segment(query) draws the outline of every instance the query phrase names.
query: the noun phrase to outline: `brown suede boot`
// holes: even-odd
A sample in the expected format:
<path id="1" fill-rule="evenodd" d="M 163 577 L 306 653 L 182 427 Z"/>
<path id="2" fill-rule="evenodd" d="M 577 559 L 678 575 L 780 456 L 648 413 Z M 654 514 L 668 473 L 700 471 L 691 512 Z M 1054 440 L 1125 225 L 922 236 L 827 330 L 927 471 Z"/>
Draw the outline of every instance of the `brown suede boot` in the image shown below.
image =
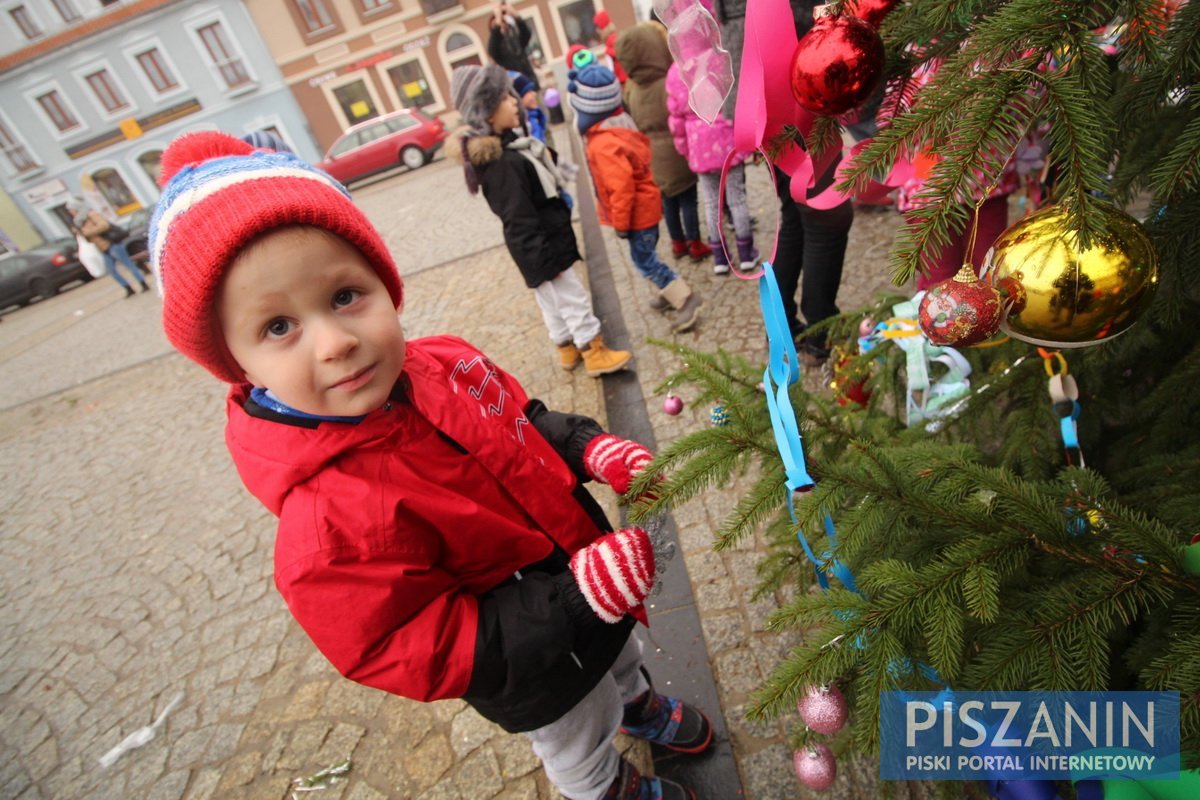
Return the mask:
<path id="1" fill-rule="evenodd" d="M 612 350 L 606 347 L 601 336 L 597 335 L 581 352 L 584 365 L 588 376 L 597 377 L 617 371 L 625 367 L 633 357 L 629 351 Z"/>
<path id="2" fill-rule="evenodd" d="M 702 300 L 694 293 L 682 278 L 677 278 L 661 290 L 660 294 L 678 312 L 672 325 L 672 331 L 678 333 L 690 330 L 698 320 L 698 313 L 703 304 Z"/>
<path id="3" fill-rule="evenodd" d="M 560 366 L 566 371 L 572 371 L 583 361 L 581 352 L 573 342 L 566 342 L 568 343 L 556 345 L 560 356 Z"/>

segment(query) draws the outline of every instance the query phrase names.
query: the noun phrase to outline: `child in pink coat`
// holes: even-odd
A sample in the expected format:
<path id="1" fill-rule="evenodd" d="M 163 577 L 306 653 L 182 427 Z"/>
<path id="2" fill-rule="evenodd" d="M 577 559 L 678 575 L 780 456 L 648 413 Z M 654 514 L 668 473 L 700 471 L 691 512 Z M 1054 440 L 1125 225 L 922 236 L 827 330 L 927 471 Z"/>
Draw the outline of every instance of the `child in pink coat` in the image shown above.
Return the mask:
<path id="1" fill-rule="evenodd" d="M 721 171 L 729 153 L 734 150 L 734 132 L 732 122 L 719 115 L 711 125 L 698 116 L 689 105 L 688 88 L 682 78 L 677 64 L 672 64 L 666 76 L 668 123 L 676 148 L 699 178 L 711 245 L 714 252 L 714 272 L 721 275 L 729 272 L 728 259 L 719 239 L 720 231 L 718 213 L 721 205 L 720 184 Z M 727 176 L 725 198 L 734 223 L 738 256 L 742 270 L 753 269 L 759 254 L 754 247 L 752 225 L 746 197 L 744 170 L 745 154 L 736 154 Z"/>

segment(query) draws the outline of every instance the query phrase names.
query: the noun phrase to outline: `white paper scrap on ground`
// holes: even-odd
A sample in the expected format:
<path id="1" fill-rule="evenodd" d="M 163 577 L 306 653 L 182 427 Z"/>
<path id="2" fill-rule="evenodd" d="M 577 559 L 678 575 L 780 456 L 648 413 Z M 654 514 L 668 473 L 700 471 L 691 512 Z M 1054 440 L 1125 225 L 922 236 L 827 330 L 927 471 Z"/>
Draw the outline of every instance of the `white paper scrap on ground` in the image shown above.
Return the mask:
<path id="1" fill-rule="evenodd" d="M 151 725 L 140 728 L 131 733 L 117 745 L 100 757 L 99 763 L 102 768 L 106 769 L 118 760 L 125 752 L 143 746 L 155 738 L 157 731 L 164 723 L 167 717 L 184 699 L 184 694 L 181 690 L 172 699 Z"/>

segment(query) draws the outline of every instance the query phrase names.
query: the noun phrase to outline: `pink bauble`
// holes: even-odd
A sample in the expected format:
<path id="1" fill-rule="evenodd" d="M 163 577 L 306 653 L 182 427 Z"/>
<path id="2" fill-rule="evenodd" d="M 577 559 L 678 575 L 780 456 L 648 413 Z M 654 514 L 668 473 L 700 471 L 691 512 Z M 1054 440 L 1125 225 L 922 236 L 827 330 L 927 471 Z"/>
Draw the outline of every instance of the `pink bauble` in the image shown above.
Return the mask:
<path id="1" fill-rule="evenodd" d="M 543 94 L 543 101 L 548 108 L 556 108 L 560 103 L 560 95 L 557 89 L 553 87 L 550 87 L 545 90 Z"/>
<path id="2" fill-rule="evenodd" d="M 859 322 L 858 332 L 859 338 L 864 338 L 869 336 L 873 333 L 876 326 L 876 323 L 874 319 L 870 317 L 865 317 Z"/>
<path id="3" fill-rule="evenodd" d="M 918 309 L 918 319 L 921 328 L 932 344 L 955 347 L 966 347 L 990 338 L 998 332 L 1003 313 L 1003 305 L 1000 293 L 994 286 L 979 279 L 969 265 L 964 265 L 956 275 L 933 285 L 925 292 Z"/>
<path id="4" fill-rule="evenodd" d="M 819 743 L 813 743 L 800 750 L 794 751 L 793 766 L 798 778 L 807 787 L 818 790 L 830 788 L 836 780 L 836 760 L 831 750 L 826 745 Z"/>
<path id="5" fill-rule="evenodd" d="M 824 735 L 834 735 L 846 724 L 848 714 L 847 703 L 844 696 L 836 686 L 810 686 L 806 688 L 804 696 L 797 702 L 797 709 L 801 718 L 809 729 Z"/>
<path id="6" fill-rule="evenodd" d="M 672 394 L 668 394 L 664 400 L 663 409 L 666 414 L 673 416 L 680 414 L 683 409 L 684 404 L 681 398 Z"/>

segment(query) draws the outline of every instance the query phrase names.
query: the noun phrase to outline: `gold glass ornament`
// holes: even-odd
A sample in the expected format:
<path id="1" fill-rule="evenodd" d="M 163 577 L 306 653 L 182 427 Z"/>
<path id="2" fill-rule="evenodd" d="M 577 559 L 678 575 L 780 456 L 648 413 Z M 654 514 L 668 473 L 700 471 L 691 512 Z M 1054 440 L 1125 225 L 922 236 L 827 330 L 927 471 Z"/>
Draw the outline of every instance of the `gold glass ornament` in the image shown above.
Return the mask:
<path id="1" fill-rule="evenodd" d="M 1112 207 L 1102 207 L 1103 226 L 1083 251 L 1078 247 L 1076 232 L 1068 227 L 1068 215 L 1061 205 L 1052 205 L 1014 224 L 999 237 L 987 255 L 984 275 L 1008 296 L 1009 311 L 1000 328 L 1011 337 L 1044 347 L 1075 348 L 1092 345 L 1121 334 L 1137 321 L 1151 303 L 1158 284 L 1158 261 L 1155 249 L 1139 223 L 1129 215 Z"/>

